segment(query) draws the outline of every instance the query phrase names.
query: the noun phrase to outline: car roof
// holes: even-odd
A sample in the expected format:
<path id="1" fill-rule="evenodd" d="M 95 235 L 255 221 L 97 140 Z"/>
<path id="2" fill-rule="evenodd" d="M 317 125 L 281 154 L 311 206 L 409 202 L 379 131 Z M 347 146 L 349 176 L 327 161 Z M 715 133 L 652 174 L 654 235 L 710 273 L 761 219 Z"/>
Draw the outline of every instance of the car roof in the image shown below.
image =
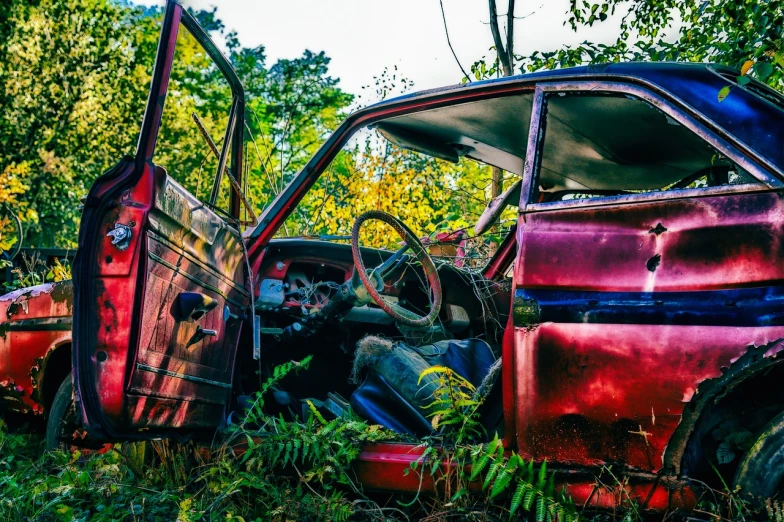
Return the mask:
<path id="1" fill-rule="evenodd" d="M 640 84 L 680 100 L 687 110 L 699 116 L 728 136 L 733 137 L 780 175 L 784 173 L 784 147 L 780 146 L 784 134 L 784 95 L 755 80 L 742 87 L 737 84 L 738 71 L 729 67 L 705 63 L 659 62 L 627 62 L 592 65 L 541 71 L 508 77 L 471 82 L 411 93 L 377 103 L 363 110 L 371 110 L 388 105 L 407 104 L 421 98 L 466 92 L 477 89 L 508 84 L 522 85 L 565 80 L 582 80 L 615 81 Z M 730 88 L 730 94 L 720 101 L 719 94 L 725 86 Z"/>

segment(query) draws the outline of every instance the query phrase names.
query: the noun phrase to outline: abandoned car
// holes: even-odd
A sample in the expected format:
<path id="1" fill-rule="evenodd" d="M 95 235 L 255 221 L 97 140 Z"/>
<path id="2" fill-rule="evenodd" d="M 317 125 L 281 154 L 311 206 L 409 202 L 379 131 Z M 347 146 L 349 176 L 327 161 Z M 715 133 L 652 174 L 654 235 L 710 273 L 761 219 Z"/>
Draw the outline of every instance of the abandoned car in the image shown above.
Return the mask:
<path id="1" fill-rule="evenodd" d="M 499 432 L 506 448 L 550 465 L 576 502 L 603 505 L 613 501 L 594 487 L 594 474 L 609 463 L 628 474 L 627 493 L 646 508 L 693 505 L 695 481 L 715 482 L 714 466 L 749 493 L 771 497 L 784 486 L 784 356 L 784 265 L 784 98 L 756 81 L 738 86 L 736 71 L 704 64 L 626 63 L 541 72 L 406 95 L 352 113 L 308 163 L 254 220 L 244 193 L 245 97 L 235 72 L 190 13 L 169 0 L 135 156 L 124 157 L 94 183 L 85 202 L 72 281 L 23 289 L 0 297 L 0 381 L 5 409 L 47 418 L 49 444 L 61 443 L 78 424 L 92 442 L 207 436 L 226 426 L 271 367 L 312 354 L 310 369 L 285 378 L 275 395 L 275 407 L 291 418 L 308 415 L 307 400 L 339 415 L 345 410 L 415 438 L 433 430 L 417 380 L 422 370 L 436 364 L 448 366 L 488 393 L 480 418 L 489 438 Z M 445 164 L 475 161 L 517 177 L 474 223 L 476 236 L 498 229 L 499 215 L 512 211 L 515 221 L 483 267 L 444 262 L 398 217 L 376 209 L 356 216 L 349 240 L 275 236 L 351 138 L 361 132 Z M 232 89 L 227 122 L 213 148 L 216 164 L 207 197 L 196 197 L 183 188 L 179 165 L 156 164 L 156 140 L 167 119 L 167 94 L 179 39 L 187 32 L 200 44 Z M 414 442 L 367 445 L 354 468 L 365 488 L 410 492 L 432 486 L 432 479 L 403 471 L 422 453 Z M 392 249 L 362 247 L 362 229 L 380 221 L 386 225 Z M 732 91 L 721 101 L 717 95 L 727 85 Z"/>

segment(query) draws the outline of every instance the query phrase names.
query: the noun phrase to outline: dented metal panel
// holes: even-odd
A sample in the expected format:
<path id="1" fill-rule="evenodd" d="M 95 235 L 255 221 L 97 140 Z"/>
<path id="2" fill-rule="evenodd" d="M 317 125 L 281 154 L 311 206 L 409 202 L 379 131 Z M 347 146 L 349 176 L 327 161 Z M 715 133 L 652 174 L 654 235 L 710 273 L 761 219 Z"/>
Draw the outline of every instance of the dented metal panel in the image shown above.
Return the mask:
<path id="1" fill-rule="evenodd" d="M 22 289 L 0 296 L 0 411 L 4 409 L 24 413 L 42 414 L 46 405 L 42 401 L 41 389 L 45 366 L 49 354 L 57 348 L 70 342 L 71 335 L 73 288 L 70 280 L 58 283 L 49 283 Z"/>
<path id="2" fill-rule="evenodd" d="M 592 209 L 567 208 L 527 213 L 521 220 L 521 254 L 516 281 L 515 311 L 530 309 L 522 304 L 536 302 L 541 314 L 538 321 L 523 313 L 515 313 L 516 422 L 519 450 L 534 457 L 583 465 L 623 462 L 631 468 L 654 472 L 664 469 L 664 452 L 680 423 L 685 406 L 692 400 L 701 383 L 723 376 L 724 370 L 749 351 L 749 345 L 761 346 L 784 337 L 784 316 L 782 309 L 784 270 L 779 260 L 784 252 L 784 234 L 779 224 L 784 213 L 784 200 L 775 192 L 620 204 Z"/>

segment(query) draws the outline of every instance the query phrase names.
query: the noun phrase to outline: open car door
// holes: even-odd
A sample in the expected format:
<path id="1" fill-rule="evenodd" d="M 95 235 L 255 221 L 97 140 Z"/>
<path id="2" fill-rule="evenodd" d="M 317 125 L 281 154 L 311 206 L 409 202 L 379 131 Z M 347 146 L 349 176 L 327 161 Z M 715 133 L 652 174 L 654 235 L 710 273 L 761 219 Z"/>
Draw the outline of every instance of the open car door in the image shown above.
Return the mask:
<path id="1" fill-rule="evenodd" d="M 74 384 L 77 410 L 91 439 L 109 440 L 150 438 L 177 431 L 219 427 L 224 420 L 231 393 L 234 361 L 243 320 L 249 308 L 247 265 L 238 223 L 239 193 L 230 193 L 227 213 L 217 213 L 216 196 L 226 183 L 225 168 L 241 176 L 244 94 L 235 72 L 194 18 L 175 2 L 167 3 L 148 99 L 135 157 L 126 157 L 94 183 L 88 195 L 81 224 L 74 274 L 75 289 L 73 351 Z M 227 81 L 228 120 L 220 125 L 222 147 L 216 159 L 217 168 L 210 198 L 204 203 L 186 190 L 171 174 L 177 169 L 181 178 L 185 168 L 155 163 L 156 142 L 160 142 L 165 103 L 177 50 L 184 56 L 196 52 L 211 62 L 210 70 Z M 205 142 L 199 153 L 205 157 L 212 153 Z M 189 37 L 189 49 L 180 49 L 183 36 Z M 199 178 L 210 180 L 212 172 L 205 172 Z"/>

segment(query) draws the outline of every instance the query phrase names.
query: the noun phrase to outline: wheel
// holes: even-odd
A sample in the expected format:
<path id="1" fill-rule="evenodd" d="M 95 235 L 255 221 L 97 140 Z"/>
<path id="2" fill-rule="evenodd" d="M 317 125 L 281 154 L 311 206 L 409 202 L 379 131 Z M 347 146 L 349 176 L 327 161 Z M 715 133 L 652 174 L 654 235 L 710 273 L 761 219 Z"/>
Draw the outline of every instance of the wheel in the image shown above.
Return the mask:
<path id="1" fill-rule="evenodd" d="M 761 499 L 780 497 L 784 492 L 784 412 L 775 417 L 761 432 L 758 439 L 745 455 L 739 465 L 735 475 L 735 485 L 740 487 L 742 493 L 746 493 Z"/>
<path id="2" fill-rule="evenodd" d="M 47 450 L 61 449 L 65 447 L 63 440 L 71 436 L 76 429 L 75 408 L 73 400 L 73 391 L 71 375 L 70 375 L 63 380 L 56 393 L 50 408 L 46 425 L 45 446 Z"/>

